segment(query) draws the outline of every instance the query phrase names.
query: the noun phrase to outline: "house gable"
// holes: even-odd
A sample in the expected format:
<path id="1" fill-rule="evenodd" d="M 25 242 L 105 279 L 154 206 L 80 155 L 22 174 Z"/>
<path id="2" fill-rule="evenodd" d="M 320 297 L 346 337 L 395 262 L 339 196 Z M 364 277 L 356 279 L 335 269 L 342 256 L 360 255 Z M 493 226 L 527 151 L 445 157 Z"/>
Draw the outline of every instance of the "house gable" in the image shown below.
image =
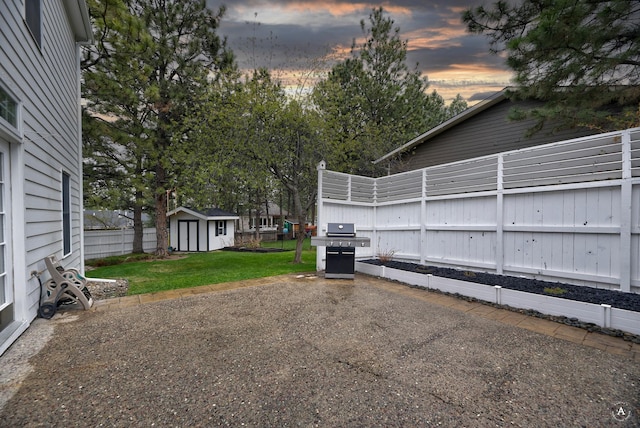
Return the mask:
<path id="1" fill-rule="evenodd" d="M 548 125 L 542 130 L 529 137 L 525 134 L 536 124 L 534 120 L 513 121 L 508 118 L 510 111 L 515 107 L 526 109 L 541 106 L 541 102 L 531 101 L 511 101 L 505 96 L 503 91 L 427 132 L 396 150 L 377 160 L 376 163 L 390 162 L 394 155 L 400 155 L 400 162 L 392 162 L 391 172 L 403 172 L 482 156 L 544 144 L 556 141 L 580 137 L 597 133 L 592 130 L 584 128 L 554 131 L 552 125 Z"/>

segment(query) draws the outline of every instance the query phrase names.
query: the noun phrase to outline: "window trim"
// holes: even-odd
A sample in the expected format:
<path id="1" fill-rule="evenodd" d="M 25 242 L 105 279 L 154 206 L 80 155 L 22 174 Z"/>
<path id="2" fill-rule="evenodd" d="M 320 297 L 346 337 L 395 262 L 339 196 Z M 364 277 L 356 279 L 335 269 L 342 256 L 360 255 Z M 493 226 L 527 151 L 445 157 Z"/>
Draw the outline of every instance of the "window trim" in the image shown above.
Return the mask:
<path id="1" fill-rule="evenodd" d="M 61 198 L 62 208 L 61 212 L 62 216 L 62 244 L 63 256 L 66 257 L 72 253 L 72 242 L 71 207 L 71 175 L 63 170 L 61 181 Z"/>
<path id="2" fill-rule="evenodd" d="M 31 35 L 38 47 L 38 49 L 42 49 L 42 23 L 43 19 L 42 8 L 42 0 L 25 0 L 24 7 L 24 21 Z"/>
<path id="3" fill-rule="evenodd" d="M 16 104 L 16 124 L 15 126 L 2 117 L 0 115 L 0 135 L 10 140 L 22 141 L 23 134 L 22 117 L 22 106 L 23 104 L 13 91 L 0 79 L 0 87 Z"/>
<path id="4" fill-rule="evenodd" d="M 227 221 L 225 220 L 216 220 L 216 231 L 215 236 L 226 236 L 227 234 Z"/>

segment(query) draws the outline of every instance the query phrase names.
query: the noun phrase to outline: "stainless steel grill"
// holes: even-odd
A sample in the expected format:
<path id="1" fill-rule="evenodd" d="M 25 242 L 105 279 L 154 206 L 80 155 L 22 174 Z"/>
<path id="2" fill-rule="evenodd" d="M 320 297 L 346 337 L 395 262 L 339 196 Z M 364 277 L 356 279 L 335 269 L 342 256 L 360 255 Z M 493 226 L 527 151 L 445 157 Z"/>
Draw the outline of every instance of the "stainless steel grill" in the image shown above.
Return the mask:
<path id="1" fill-rule="evenodd" d="M 325 278 L 353 279 L 355 271 L 355 247 L 370 247 L 370 239 L 365 237 L 357 237 L 354 223 L 327 223 L 325 236 L 312 237 L 311 246 L 326 246 L 326 255 Z"/>

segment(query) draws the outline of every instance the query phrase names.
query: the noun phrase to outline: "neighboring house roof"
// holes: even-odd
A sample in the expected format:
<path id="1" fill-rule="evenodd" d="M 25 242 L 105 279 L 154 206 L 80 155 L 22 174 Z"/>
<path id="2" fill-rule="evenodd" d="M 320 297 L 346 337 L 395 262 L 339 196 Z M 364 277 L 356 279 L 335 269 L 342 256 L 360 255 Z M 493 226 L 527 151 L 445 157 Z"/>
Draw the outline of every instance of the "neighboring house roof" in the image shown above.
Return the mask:
<path id="1" fill-rule="evenodd" d="M 188 207 L 182 207 L 182 206 L 168 212 L 167 215 L 169 217 L 175 215 L 179 213 L 186 213 L 204 220 L 235 220 L 240 218 L 236 214 L 225 211 L 218 208 L 210 208 L 203 210 L 196 210 L 192 208 Z"/>
<path id="2" fill-rule="evenodd" d="M 288 212 L 280 207 L 280 206 L 272 202 L 268 202 L 268 214 L 262 206 L 260 210 L 261 217 L 266 217 L 267 215 L 276 217 L 281 216 L 287 216 Z M 245 217 L 254 216 L 256 209 L 251 209 L 249 215 L 245 215 Z"/>
<path id="3" fill-rule="evenodd" d="M 465 121 L 489 108 L 498 103 L 506 99 L 506 93 L 507 87 L 501 91 L 494 94 L 488 98 L 478 103 L 446 121 L 422 134 L 405 144 L 390 152 L 373 162 L 375 164 L 382 162 L 398 154 L 409 150 L 419 145 L 441 133 Z"/>
<path id="4" fill-rule="evenodd" d="M 88 8 L 85 0 L 63 0 L 63 3 L 70 22 L 70 27 L 73 31 L 76 43 L 93 43 L 93 33 Z"/>
<path id="5" fill-rule="evenodd" d="M 388 173 L 404 172 L 432 166 L 446 164 L 544 144 L 598 134 L 600 130 L 583 126 L 567 127 L 559 120 L 547 120 L 534 132 L 530 132 L 540 124 L 535 118 L 529 117 L 523 120 L 512 120 L 511 115 L 515 108 L 524 111 L 544 106 L 544 102 L 536 99 L 513 99 L 509 97 L 510 88 L 506 88 L 435 127 L 379 159 L 374 162 L 388 164 L 387 169 Z"/>

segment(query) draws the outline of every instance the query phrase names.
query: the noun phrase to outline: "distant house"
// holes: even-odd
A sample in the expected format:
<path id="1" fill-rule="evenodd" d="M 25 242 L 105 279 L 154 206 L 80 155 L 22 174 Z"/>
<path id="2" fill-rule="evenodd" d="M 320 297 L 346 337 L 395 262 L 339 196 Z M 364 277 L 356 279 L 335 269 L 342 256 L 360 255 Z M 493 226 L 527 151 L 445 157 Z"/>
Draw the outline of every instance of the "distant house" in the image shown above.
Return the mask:
<path id="1" fill-rule="evenodd" d="M 185 207 L 179 207 L 168 212 L 170 228 L 170 246 L 177 251 L 194 252 L 215 250 L 234 245 L 235 223 L 240 216 L 215 208 L 200 211 Z"/>
<path id="2" fill-rule="evenodd" d="M 569 129 L 553 132 L 552 126 L 548 125 L 543 129 L 530 137 L 525 136 L 528 130 L 535 125 L 534 120 L 513 121 L 508 118 L 510 110 L 516 107 L 527 109 L 539 106 L 543 103 L 536 101 L 513 101 L 507 98 L 505 89 L 486 99 L 428 131 L 382 157 L 373 163 L 389 164 L 389 172 L 394 173 L 413 170 L 513 150 L 591 135 L 599 132 L 584 128 Z"/>
<path id="3" fill-rule="evenodd" d="M 256 210 L 251 210 L 249 214 L 241 216 L 237 223 L 236 231 L 238 240 L 244 241 L 253 239 L 256 232 L 256 225 L 259 231 L 260 239 L 266 241 L 275 241 L 282 234 L 281 225 L 284 223 L 288 213 L 276 204 L 270 202 L 259 211 L 259 219 L 257 219 Z"/>
<path id="4" fill-rule="evenodd" d="M 259 228 L 261 232 L 272 231 L 277 231 L 280 224 L 286 217 L 288 213 L 275 203 L 268 203 L 267 206 L 262 209 L 259 214 Z M 238 227 L 238 232 L 249 233 L 255 232 L 257 222 L 256 221 L 256 210 L 251 210 L 249 214 L 241 216 Z"/>
<path id="5" fill-rule="evenodd" d="M 80 102 L 80 71 L 81 45 L 92 42 L 92 30 L 86 3 L 80 0 L 50 0 L 44 1 L 4 0 L 0 3 L 0 283 L 0 355 L 28 328 L 37 314 L 41 288 L 37 275 L 44 284 L 49 278 L 44 259 L 54 254 L 63 267 L 74 267 L 83 272 L 82 159 Z"/>

